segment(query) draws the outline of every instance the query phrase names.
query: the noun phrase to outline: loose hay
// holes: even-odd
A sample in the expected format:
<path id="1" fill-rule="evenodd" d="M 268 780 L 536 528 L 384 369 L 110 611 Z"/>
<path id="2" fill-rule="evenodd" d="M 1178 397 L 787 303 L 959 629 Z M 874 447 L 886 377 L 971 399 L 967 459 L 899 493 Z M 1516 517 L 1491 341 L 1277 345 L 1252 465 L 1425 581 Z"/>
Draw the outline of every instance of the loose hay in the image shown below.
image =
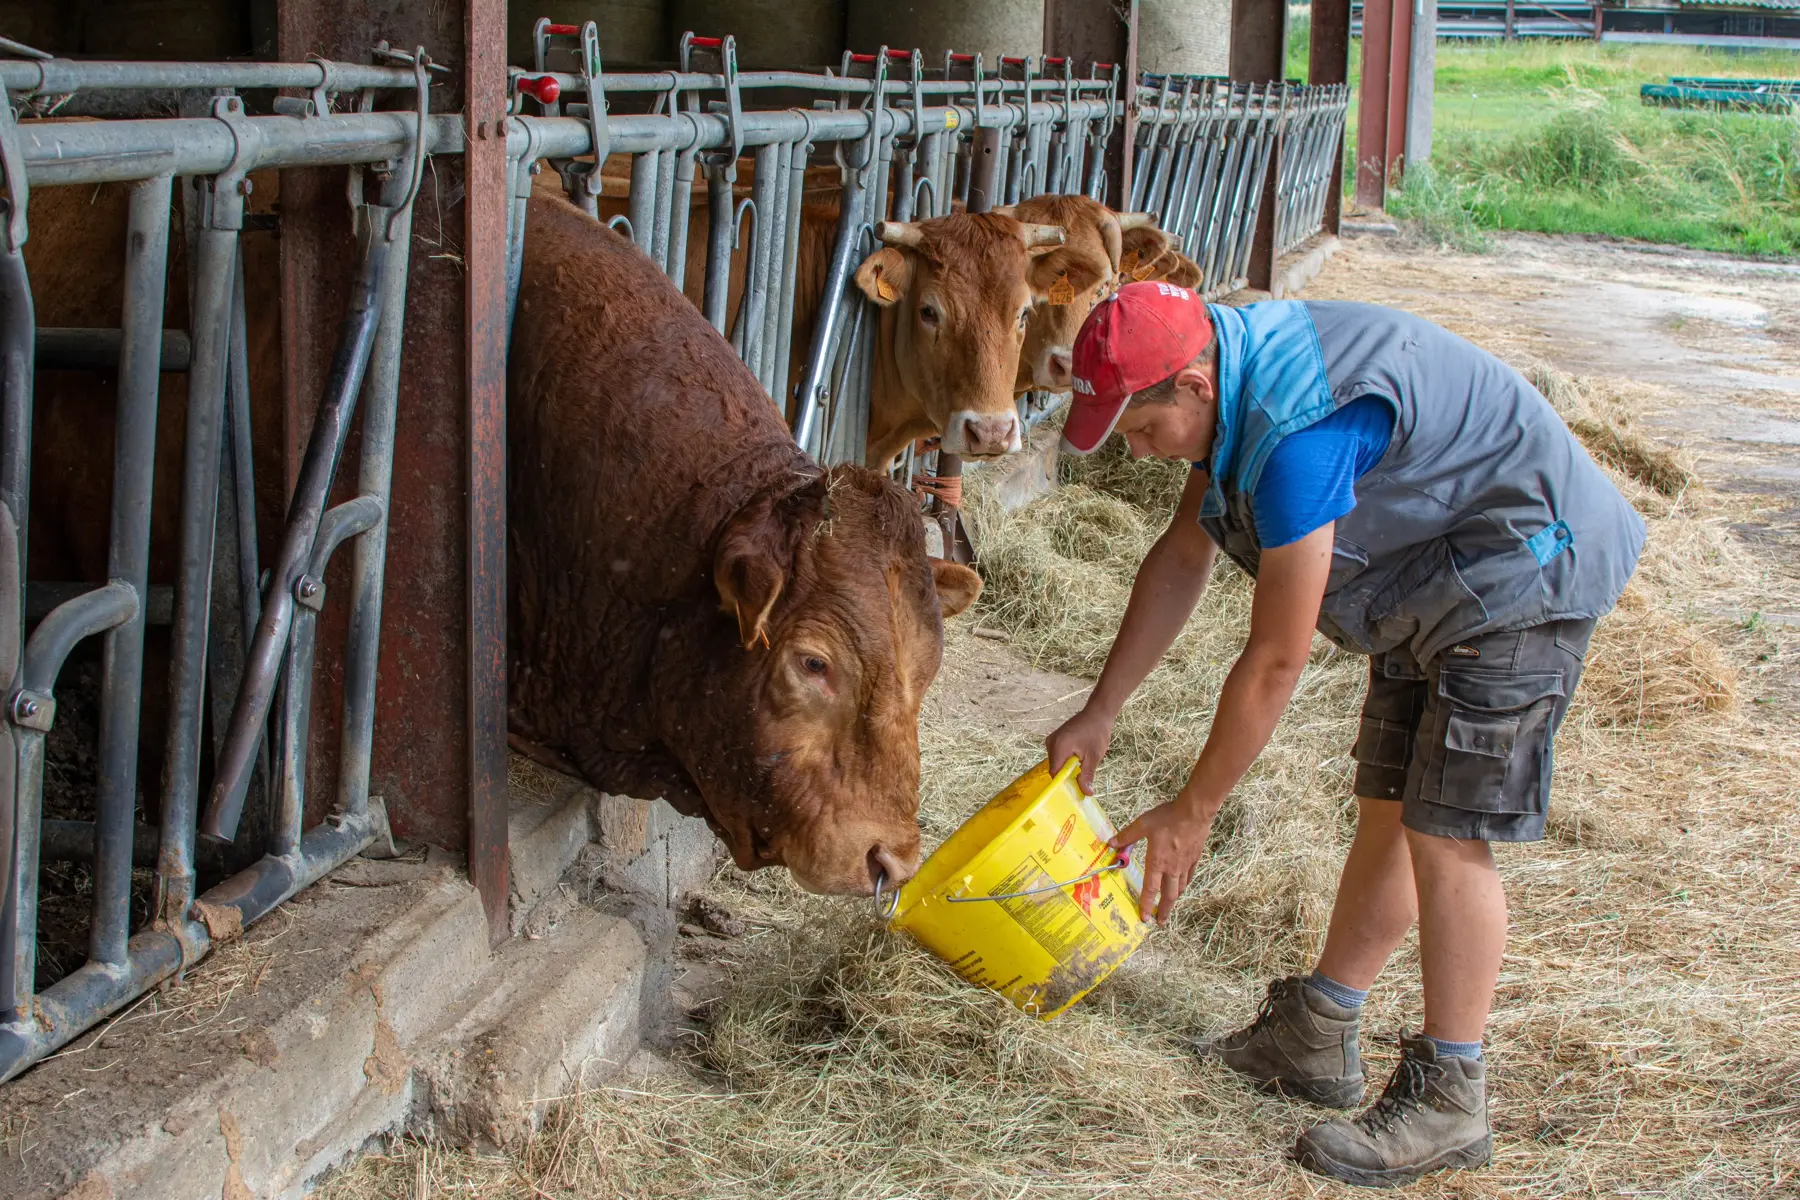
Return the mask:
<path id="1" fill-rule="evenodd" d="M 1321 642 L 1272 744 L 1228 803 L 1178 919 L 1082 1004 L 1049 1025 L 1027 1019 L 880 927 L 864 904 L 804 896 L 782 875 L 725 873 L 713 890 L 752 930 L 728 950 L 732 988 L 674 1054 L 680 1068 L 575 1098 L 521 1154 L 483 1158 L 412 1140 L 365 1160 L 325 1188 L 330 1200 L 408 1195 L 722 1197 L 1338 1196 L 1360 1194 L 1299 1174 L 1279 1153 L 1319 1111 L 1258 1095 L 1189 1052 L 1190 1035 L 1244 1021 L 1268 975 L 1303 968 L 1319 948 L 1352 816 L 1349 753 L 1367 663 Z M 1489 1036 L 1497 1158 L 1485 1172 L 1426 1180 L 1412 1195 L 1764 1197 L 1800 1189 L 1800 851 L 1791 835 L 1800 789 L 1796 731 L 1735 700 L 1745 662 L 1780 648 L 1748 620 L 1771 588 L 1685 465 L 1634 430 L 1629 398 L 1554 374 L 1536 376 L 1647 519 L 1651 536 L 1638 577 L 1617 611 L 1601 623 L 1560 743 L 1553 815 L 1545 844 L 1500 849 L 1514 923 Z M 1026 513 L 1003 513 L 972 475 L 969 508 L 988 581 L 979 617 L 1041 665 L 1090 676 L 1100 669 L 1137 563 L 1166 523 L 1185 472 L 1108 452 L 1063 467 L 1065 487 Z M 1168 795 L 1187 774 L 1248 623 L 1250 581 L 1224 563 L 1193 620 L 1121 717 L 1103 777 L 1105 805 L 1120 819 Z M 967 723 L 922 726 L 924 835 L 931 845 L 1043 752 L 1015 730 Z M 1419 1020 L 1417 956 L 1409 942 L 1376 989 L 1364 1028 L 1372 1075 L 1391 1067 L 1393 1032 Z"/>

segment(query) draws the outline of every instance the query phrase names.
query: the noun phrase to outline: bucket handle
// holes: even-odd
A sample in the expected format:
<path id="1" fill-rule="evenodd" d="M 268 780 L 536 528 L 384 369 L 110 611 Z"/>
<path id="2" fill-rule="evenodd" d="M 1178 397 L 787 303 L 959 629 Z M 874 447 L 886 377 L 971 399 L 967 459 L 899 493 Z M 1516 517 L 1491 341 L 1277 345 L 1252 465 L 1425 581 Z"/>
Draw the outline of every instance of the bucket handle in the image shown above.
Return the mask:
<path id="1" fill-rule="evenodd" d="M 945 896 L 947 903 L 968 903 L 1023 898 L 1074 886 L 1112 871 L 1126 869 L 1129 865 L 1130 848 L 1126 848 L 1114 862 L 1101 866 L 1072 879 L 1018 892 L 987 896 Z M 875 883 L 874 900 L 879 915 L 885 919 L 891 919 L 897 910 L 900 890 L 897 886 L 883 895 L 888 876 L 883 870 L 878 875 Z"/>
<path id="2" fill-rule="evenodd" d="M 1112 871 L 1121 870 L 1129 865 L 1128 857 L 1122 854 L 1115 862 L 1096 868 L 1073 879 L 1021 891 L 996 895 L 976 896 L 947 896 L 943 899 L 948 903 L 971 903 L 989 901 L 998 901 L 1028 897 L 1074 886 Z"/>

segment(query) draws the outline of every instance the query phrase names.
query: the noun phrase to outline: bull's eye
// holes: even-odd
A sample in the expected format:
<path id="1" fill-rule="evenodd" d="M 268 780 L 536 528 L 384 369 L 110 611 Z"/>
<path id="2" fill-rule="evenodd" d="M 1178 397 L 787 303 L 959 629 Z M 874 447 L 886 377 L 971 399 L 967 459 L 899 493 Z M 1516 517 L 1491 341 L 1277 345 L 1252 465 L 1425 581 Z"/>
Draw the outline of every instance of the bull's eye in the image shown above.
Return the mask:
<path id="1" fill-rule="evenodd" d="M 938 327 L 941 319 L 939 312 L 932 304 L 921 304 L 919 311 L 919 317 L 923 324 L 934 329 Z"/>
<path id="2" fill-rule="evenodd" d="M 810 674 L 822 676 L 828 672 L 828 665 L 822 658 L 812 655 L 804 656 L 802 661 L 804 669 Z"/>
<path id="3" fill-rule="evenodd" d="M 1018 319 L 1018 327 L 1022 332 L 1027 328 L 1031 314 L 1031 308 L 1029 305 L 1021 310 Z"/>

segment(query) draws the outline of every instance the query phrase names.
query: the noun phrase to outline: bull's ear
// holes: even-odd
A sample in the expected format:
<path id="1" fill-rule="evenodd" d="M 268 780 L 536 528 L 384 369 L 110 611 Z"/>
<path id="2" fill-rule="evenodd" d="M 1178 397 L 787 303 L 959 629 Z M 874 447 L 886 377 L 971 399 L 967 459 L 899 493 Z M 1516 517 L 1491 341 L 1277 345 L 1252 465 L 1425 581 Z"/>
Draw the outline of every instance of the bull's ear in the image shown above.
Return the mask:
<path id="1" fill-rule="evenodd" d="M 1131 264 L 1125 268 L 1132 272 L 1136 279 L 1161 278 L 1150 269 L 1152 265 L 1172 250 L 1173 240 L 1166 232 L 1153 225 L 1138 225 L 1123 229 L 1121 237 L 1122 262 Z"/>
<path id="2" fill-rule="evenodd" d="M 930 562 L 936 589 L 944 618 L 954 616 L 966 610 L 978 597 L 983 586 L 980 576 L 971 568 L 945 559 L 931 558 Z"/>
<path id="3" fill-rule="evenodd" d="M 765 502 L 751 505 L 731 519 L 715 551 L 714 578 L 723 609 L 736 617 L 741 645 L 748 649 L 757 644 L 768 645 L 768 625 L 772 611 L 784 588 L 791 551 L 785 526 L 771 505 Z"/>
<path id="4" fill-rule="evenodd" d="M 912 272 L 912 259 L 906 252 L 892 247 L 882 247 L 869 255 L 860 266 L 855 277 L 856 284 L 869 299 L 883 306 L 889 306 L 899 301 L 910 285 Z"/>

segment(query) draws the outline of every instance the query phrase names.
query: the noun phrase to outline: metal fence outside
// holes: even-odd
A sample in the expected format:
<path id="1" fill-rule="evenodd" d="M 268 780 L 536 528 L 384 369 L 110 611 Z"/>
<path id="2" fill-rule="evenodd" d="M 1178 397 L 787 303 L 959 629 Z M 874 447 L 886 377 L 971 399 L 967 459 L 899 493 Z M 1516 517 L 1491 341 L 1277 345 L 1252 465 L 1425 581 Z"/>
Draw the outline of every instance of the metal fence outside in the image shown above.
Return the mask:
<path id="1" fill-rule="evenodd" d="M 0 218 L 0 681 L 8 684 L 0 740 L 0 959 L 0 1079 L 9 1078 L 207 953 L 216 938 L 253 921 L 387 833 L 385 813 L 368 795 L 387 527 L 413 201 L 430 154 L 462 153 L 470 135 L 460 114 L 430 114 L 430 58 L 380 49 L 387 65 L 114 63 L 0 58 L 0 161 L 7 189 Z M 1044 193 L 1080 192 L 1106 202 L 1105 154 L 1124 124 L 1117 67 L 1025 58 L 950 54 L 929 69 L 915 50 L 846 56 L 836 73 L 740 72 L 732 38 L 682 37 L 677 71 L 606 75 L 594 28 L 538 23 L 536 70 L 513 70 L 506 142 L 509 327 L 521 269 L 527 197 L 545 165 L 587 212 L 624 200 L 612 221 L 680 286 L 686 282 L 690 208 L 703 203 L 708 217 L 701 309 L 773 397 L 791 399 L 796 441 L 825 463 L 861 461 L 868 427 L 875 313 L 852 280 L 881 223 L 986 209 Z M 1243 278 L 1267 173 L 1275 170 L 1277 248 L 1287 250 L 1318 230 L 1347 100 L 1345 90 L 1145 76 L 1135 87 L 1137 184 L 1115 207 L 1159 210 L 1217 296 Z M 274 564 L 258 565 L 240 233 L 250 171 L 348 165 L 359 270 Z M 117 363 L 119 379 L 109 584 L 75 588 L 25 579 L 34 355 L 57 365 Z M 24 257 L 31 189 L 108 182 L 131 184 L 125 315 L 119 331 L 38 329 Z M 43 771 L 59 673 L 78 641 L 105 637 L 99 785 L 92 823 L 43 821 Z M 303 830 L 314 638 L 328 561 L 348 541 L 353 555 L 339 776 L 329 819 Z M 179 579 L 171 592 L 148 587 L 150 486 L 161 370 L 188 370 Z M 91 857 L 95 882 L 87 963 L 39 993 L 34 985 L 39 865 L 46 856 Z M 134 773 L 146 619 L 172 624 L 171 712 L 160 822 L 136 823 Z M 176 118 L 18 124 L 9 103 L 93 89 L 212 90 L 203 112 Z M 793 345 L 801 208 L 812 169 L 836 167 L 838 219 L 810 343 Z M 262 860 L 196 898 L 195 835 L 229 841 L 266 778 L 271 832 Z M 187 331 L 162 329 L 171 200 L 183 188 L 193 313 Z M 355 499 L 328 509 L 326 501 L 360 402 L 362 429 Z M 129 925 L 133 850 L 156 870 L 151 919 L 132 937 Z M 297 88 L 268 115 L 249 116 L 237 88 Z M 378 91 L 411 93 L 411 110 L 373 111 Z M 364 167 L 379 172 L 379 198 L 362 194 Z M 941 476 L 958 470 L 947 454 L 928 468 Z"/>

